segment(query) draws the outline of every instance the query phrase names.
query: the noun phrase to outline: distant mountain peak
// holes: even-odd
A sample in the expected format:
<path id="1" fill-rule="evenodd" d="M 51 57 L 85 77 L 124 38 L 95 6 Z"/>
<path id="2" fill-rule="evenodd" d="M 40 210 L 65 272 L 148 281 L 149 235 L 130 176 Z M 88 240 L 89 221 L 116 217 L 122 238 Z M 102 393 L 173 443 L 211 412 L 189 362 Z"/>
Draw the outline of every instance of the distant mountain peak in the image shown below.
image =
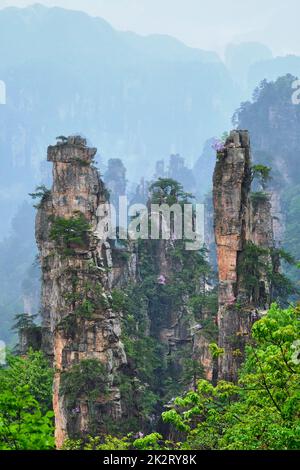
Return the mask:
<path id="1" fill-rule="evenodd" d="M 61 36 L 62 40 L 64 36 L 71 37 L 75 45 L 78 37 L 88 43 L 90 41 L 89 47 L 92 53 L 96 53 L 96 46 L 95 42 L 98 41 L 101 48 L 101 41 L 97 35 L 109 34 L 109 43 L 113 45 L 119 42 L 128 47 L 134 52 L 144 55 L 149 59 L 165 60 L 168 61 L 177 60 L 187 62 L 192 61 L 199 62 L 220 62 L 220 59 L 216 52 L 203 50 L 190 47 L 182 42 L 178 39 L 169 35 L 157 34 L 142 35 L 129 31 L 121 31 L 117 30 L 104 19 L 100 17 L 91 16 L 87 13 L 80 10 L 67 9 L 59 6 L 48 7 L 39 3 L 34 4 L 26 7 L 8 7 L 0 10 L 0 29 L 2 25 L 1 16 L 5 24 L 12 23 L 18 28 L 16 23 L 20 22 L 30 26 L 25 33 L 28 35 L 34 35 L 35 29 L 43 23 L 40 40 L 43 41 L 43 37 L 48 33 L 47 28 L 55 30 L 56 36 Z M 65 21 L 66 28 L 62 28 Z M 4 24 L 3 32 L 6 29 Z"/>

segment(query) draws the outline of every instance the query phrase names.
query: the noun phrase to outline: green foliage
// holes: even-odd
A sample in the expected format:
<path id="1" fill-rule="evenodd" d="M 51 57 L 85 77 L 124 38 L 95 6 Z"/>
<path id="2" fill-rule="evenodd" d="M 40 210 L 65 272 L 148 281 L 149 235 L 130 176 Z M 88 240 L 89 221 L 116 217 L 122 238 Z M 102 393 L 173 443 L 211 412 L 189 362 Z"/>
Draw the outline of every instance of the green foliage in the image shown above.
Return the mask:
<path id="1" fill-rule="evenodd" d="M 34 205 L 35 208 L 39 209 L 43 203 L 47 201 L 50 198 L 51 194 L 51 190 L 45 187 L 47 186 L 44 185 L 43 185 L 36 187 L 36 188 L 34 193 L 29 193 L 29 195 L 33 200 L 39 199 L 39 201 L 37 205 Z"/>
<path id="2" fill-rule="evenodd" d="M 28 313 L 25 313 L 21 314 L 16 314 L 14 320 L 15 322 L 12 327 L 12 330 L 15 331 L 32 328 L 37 326 L 34 321 L 38 316 L 39 315 L 29 315 Z"/>
<path id="3" fill-rule="evenodd" d="M 42 328 L 33 321 L 39 316 L 37 315 L 30 315 L 26 313 L 14 316 L 14 320 L 15 322 L 12 327 L 12 331 L 18 332 L 20 339 L 23 334 L 27 335 L 26 336 L 27 346 L 32 348 L 34 350 L 39 350 L 41 345 Z M 14 351 L 17 352 L 19 351 L 19 344 L 15 346 Z"/>
<path id="4" fill-rule="evenodd" d="M 218 337 L 218 327 L 216 321 L 216 317 L 212 317 L 211 315 L 203 319 L 201 324 L 203 328 L 203 334 L 208 340 L 212 341 L 216 341 Z"/>
<path id="5" fill-rule="evenodd" d="M 111 435 L 106 435 L 94 437 L 89 436 L 85 441 L 81 440 L 75 440 L 67 439 L 64 444 L 63 450 L 96 450 L 100 451 L 109 450 L 161 450 L 175 448 L 177 446 L 168 441 L 164 441 L 162 436 L 158 433 L 155 432 L 143 437 L 136 438 L 132 433 L 121 439 Z"/>
<path id="6" fill-rule="evenodd" d="M 247 348 L 246 361 L 240 373 L 240 379 L 237 385 L 222 381 L 215 387 L 205 380 L 200 381 L 196 391 L 188 392 L 184 397 L 176 399 L 173 408 L 163 414 L 163 419 L 185 434 L 187 439 L 180 444 L 183 449 L 267 450 L 294 450 L 300 448 L 300 431 L 299 427 L 300 405 L 300 364 L 294 358 L 294 344 L 300 333 L 299 308 L 292 307 L 287 310 L 282 310 L 274 304 L 267 315 L 253 326 L 252 334 L 254 343 Z"/>
<path id="7" fill-rule="evenodd" d="M 116 288 L 112 290 L 111 295 L 111 306 L 114 311 L 118 312 L 122 312 L 127 310 L 128 308 L 128 295 L 127 293 Z"/>
<path id="8" fill-rule="evenodd" d="M 67 371 L 62 372 L 61 377 L 61 386 L 60 393 L 67 398 L 68 408 L 73 408 L 76 404 L 79 397 L 85 396 L 90 401 L 95 401 L 99 396 L 108 394 L 108 376 L 104 365 L 96 359 L 85 359 L 74 365 Z"/>
<path id="9" fill-rule="evenodd" d="M 86 282 L 83 286 L 79 286 L 76 277 L 72 283 L 72 291 L 66 294 L 65 299 L 68 304 L 73 311 L 75 316 L 86 319 L 91 319 L 96 312 L 103 309 L 110 307 L 111 300 L 107 294 L 105 293 L 103 288 L 99 282 Z M 70 314 L 65 322 L 70 323 L 71 329 L 74 324 L 75 319 L 70 318 L 74 315 Z"/>
<path id="10" fill-rule="evenodd" d="M 44 450 L 54 448 L 52 401 L 52 390 L 53 370 L 49 367 L 48 363 L 41 353 L 30 351 L 26 357 L 16 357 L 9 354 L 7 358 L 7 364 L 5 368 L 0 368 L 0 450 Z"/>
<path id="11" fill-rule="evenodd" d="M 298 78 L 288 74 L 273 81 L 263 80 L 254 93 L 252 102 L 243 103 L 235 115 L 235 122 L 238 129 L 248 129 L 253 139 L 252 144 L 253 154 L 255 161 L 262 163 L 268 167 L 272 167 L 272 189 L 280 200 L 282 219 L 284 230 L 284 236 L 283 245 L 286 250 L 293 255 L 296 260 L 300 262 L 300 233 L 299 229 L 300 211 L 300 170 L 298 149 L 300 145 L 299 133 L 293 131 L 294 127 L 300 118 L 300 107 L 292 105 L 291 92 L 293 82 Z M 300 274 L 294 265 L 284 265 L 284 272 L 295 282 L 300 283 Z M 270 114 L 275 115 L 278 123 L 274 126 Z"/>
<path id="12" fill-rule="evenodd" d="M 186 347 L 180 349 L 174 359 L 174 368 L 177 362 L 180 366 L 180 377 L 178 380 L 179 385 L 181 386 L 181 390 L 185 390 L 189 388 L 191 384 L 195 387 L 198 380 L 204 376 L 204 369 L 203 365 L 196 356 L 195 354 L 191 356 L 190 347 Z M 172 398 L 176 393 L 176 387 L 173 394 L 172 392 Z"/>
<path id="13" fill-rule="evenodd" d="M 14 356 L 10 354 L 7 355 L 7 366 L 4 368 L 0 368 L 0 390 L 13 392 L 17 387 L 22 387 L 27 386 L 29 392 L 38 403 L 42 411 L 45 412 L 52 408 L 52 392 L 53 370 L 41 352 L 34 352 L 31 349 L 25 357 Z"/>
<path id="14" fill-rule="evenodd" d="M 85 444 L 83 450 L 128 450 L 129 446 L 129 441 L 127 437 L 121 438 L 120 439 L 110 435 L 107 435 L 103 437 L 102 442 L 100 437 L 92 438 L 89 439 L 88 443 Z"/>
<path id="15" fill-rule="evenodd" d="M 261 164 L 257 164 L 252 166 L 251 170 L 252 174 L 252 180 L 256 179 L 258 181 L 264 191 L 266 188 L 267 184 L 271 179 L 270 172 L 271 174 L 272 169 L 269 167 Z"/>
<path id="16" fill-rule="evenodd" d="M 218 327 L 216 323 L 216 317 L 218 309 L 218 298 L 215 289 L 207 293 L 204 288 L 203 291 L 191 296 L 188 302 L 188 307 L 191 311 L 194 317 L 195 321 L 200 323 L 202 327 L 201 333 L 210 341 L 217 341 L 218 335 Z"/>
<path id="17" fill-rule="evenodd" d="M 75 440 L 67 439 L 64 443 L 63 450 L 101 450 L 99 451 L 108 450 L 126 450 L 130 449 L 130 441 L 128 437 L 120 438 L 115 437 L 110 435 L 106 435 L 104 436 L 90 437 L 85 441 L 79 440 Z"/>
<path id="18" fill-rule="evenodd" d="M 162 361 L 162 352 L 160 344 L 154 337 L 150 337 L 147 331 L 149 324 L 146 306 L 146 300 L 142 288 L 133 284 L 127 288 L 125 292 L 115 289 L 112 292 L 112 310 L 123 312 L 122 319 L 122 340 L 130 367 L 134 374 L 129 374 L 125 371 L 120 374 L 120 384 L 121 396 L 127 413 L 123 427 L 125 432 L 137 432 L 143 424 L 148 423 L 150 417 L 153 413 L 159 400 L 158 389 L 159 391 L 159 380 L 163 366 Z"/>
<path id="19" fill-rule="evenodd" d="M 0 398 L 0 450 L 48 450 L 54 448 L 53 423 L 53 412 L 49 411 L 43 414 L 38 403 L 29 392 L 29 386 L 19 386 L 12 390 L 3 390 L 1 385 Z"/>
<path id="20" fill-rule="evenodd" d="M 152 433 L 142 438 L 136 439 L 133 444 L 134 448 L 138 449 L 139 450 L 159 450 L 163 447 L 161 447 L 162 436 L 158 433 Z"/>
<path id="21" fill-rule="evenodd" d="M 193 198 L 192 194 L 188 193 L 183 190 L 183 186 L 178 182 L 170 178 L 160 178 L 150 186 L 149 190 L 151 194 L 151 204 L 166 204 L 171 205 L 179 203 L 188 203 L 192 197 Z"/>
<path id="22" fill-rule="evenodd" d="M 126 352 L 129 358 L 133 360 L 136 368 L 141 382 L 146 384 L 153 381 L 152 375 L 157 367 L 157 362 L 159 359 L 159 348 L 157 343 L 154 338 L 148 337 L 143 338 L 138 336 L 134 338 L 129 338 L 124 335 L 124 344 Z"/>
<path id="23" fill-rule="evenodd" d="M 245 289 L 249 299 L 256 302 L 268 299 L 261 299 L 262 296 L 260 279 L 264 278 L 268 280 L 271 286 L 271 301 L 277 301 L 284 304 L 291 294 L 297 293 L 294 283 L 283 273 L 280 270 L 280 265 L 282 260 L 288 263 L 294 263 L 293 257 L 283 249 L 267 248 L 260 247 L 249 241 L 245 247 L 239 262 L 238 273 L 242 280 Z"/>
<path id="24" fill-rule="evenodd" d="M 68 338 L 74 338 L 75 335 L 77 330 L 77 318 L 75 314 L 69 314 L 60 321 L 56 328 L 59 330 L 63 331 L 64 335 Z"/>
<path id="25" fill-rule="evenodd" d="M 68 219 L 67 218 L 59 217 L 53 219 L 50 232 L 50 238 L 56 242 L 64 247 L 64 255 L 72 254 L 75 247 L 85 247 L 87 243 L 88 238 L 88 234 L 90 230 L 90 226 L 82 213 L 76 213 L 74 216 Z"/>
<path id="26" fill-rule="evenodd" d="M 293 256 L 285 250 L 281 248 L 270 248 L 270 254 L 272 262 L 272 267 L 269 268 L 268 273 L 268 277 L 271 283 L 271 294 L 272 300 L 282 305 L 284 305 L 288 299 L 292 298 L 291 297 L 299 294 L 299 289 L 291 278 L 287 276 L 286 271 L 286 267 L 297 266 L 297 264 Z M 283 270 L 278 268 L 283 265 Z"/>
<path id="27" fill-rule="evenodd" d="M 285 249 L 281 248 L 272 248 L 271 251 L 272 256 L 275 256 L 280 259 L 280 261 L 286 262 L 287 263 L 291 265 L 296 264 L 295 258 L 288 252 Z"/>
<path id="28" fill-rule="evenodd" d="M 300 307 L 294 307 L 284 310 L 273 304 L 267 315 L 255 323 L 252 329 L 253 343 L 247 347 L 245 363 L 240 372 L 238 384 L 222 381 L 215 386 L 205 380 L 200 380 L 196 388 L 175 399 L 172 406 L 162 414 L 163 421 L 175 429 L 181 438 L 179 442 L 164 441 L 162 436 L 156 432 L 134 439 L 132 434 L 120 440 L 109 436 L 92 440 L 87 444 L 87 448 L 108 449 L 132 449 L 147 450 L 166 449 L 197 450 L 300 450 L 300 430 L 299 426 L 300 408 L 300 370 L 299 351 L 297 356 L 295 345 L 300 336 Z M 211 353 L 218 355 L 223 352 L 215 345 L 211 345 Z M 67 448 L 82 448 L 82 443 L 74 442 Z"/>
<path id="29" fill-rule="evenodd" d="M 278 272 L 270 271 L 269 274 L 269 279 L 271 283 L 272 300 L 277 302 L 282 305 L 286 304 L 291 296 L 299 293 L 299 288 L 296 288 L 294 282 L 290 279 L 282 272 Z"/>
<path id="30" fill-rule="evenodd" d="M 286 215 L 285 225 L 284 244 L 285 249 L 290 253 L 296 261 L 300 262 L 300 232 L 299 228 L 300 212 L 300 184 L 289 188 L 287 190 L 285 193 L 283 203 L 283 210 Z M 300 275 L 298 270 L 294 266 L 290 265 L 291 266 L 284 266 L 287 273 L 295 282 L 300 283 Z"/>
<path id="31" fill-rule="evenodd" d="M 206 293 L 206 282 L 211 276 L 211 270 L 207 260 L 207 253 L 204 249 L 197 252 L 185 251 L 183 241 L 177 241 L 171 246 L 165 247 L 161 241 L 145 241 L 139 240 L 137 253 L 139 260 L 138 282 L 123 289 L 114 289 L 112 293 L 111 307 L 113 311 L 122 312 L 122 339 L 130 367 L 120 374 L 120 387 L 125 413 L 122 428 L 124 432 L 144 430 L 151 430 L 153 426 L 150 422 L 149 417 L 157 416 L 164 404 L 178 394 L 183 392 L 193 382 L 203 376 L 203 367 L 193 357 L 192 340 L 187 344 L 181 344 L 174 348 L 161 342 L 160 331 L 169 325 L 174 312 L 183 317 L 186 329 L 198 322 L 203 323 L 208 336 L 216 340 L 216 326 L 211 318 L 204 318 L 204 312 L 210 307 L 217 313 L 216 293 Z M 160 250 L 165 249 L 171 270 L 165 284 L 158 283 Z"/>
<path id="32" fill-rule="evenodd" d="M 219 348 L 217 344 L 215 343 L 211 343 L 209 346 L 210 353 L 211 353 L 213 358 L 216 359 L 221 355 L 224 354 L 224 350 L 223 348 Z"/>
<path id="33" fill-rule="evenodd" d="M 92 300 L 88 299 L 84 299 L 79 307 L 78 306 L 75 313 L 79 315 L 80 317 L 87 318 L 87 319 L 92 317 L 92 316 L 95 311 L 95 306 Z"/>
<path id="34" fill-rule="evenodd" d="M 243 250 L 242 257 L 240 261 L 238 269 L 238 273 L 242 278 L 244 286 L 250 299 L 258 300 L 259 296 L 260 281 L 262 274 L 266 272 L 268 268 L 268 257 L 267 259 L 269 253 L 268 249 L 258 246 L 251 242 L 248 242 Z"/>

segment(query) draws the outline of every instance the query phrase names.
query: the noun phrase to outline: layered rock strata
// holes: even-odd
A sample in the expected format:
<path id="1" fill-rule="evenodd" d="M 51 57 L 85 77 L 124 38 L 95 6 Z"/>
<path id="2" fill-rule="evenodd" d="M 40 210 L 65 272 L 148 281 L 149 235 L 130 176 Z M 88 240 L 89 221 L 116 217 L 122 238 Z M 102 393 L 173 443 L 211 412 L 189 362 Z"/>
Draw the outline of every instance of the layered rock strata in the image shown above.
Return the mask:
<path id="1" fill-rule="evenodd" d="M 264 270 L 259 268 L 259 263 L 271 264 L 269 249 L 273 248 L 274 243 L 271 208 L 269 197 L 258 198 L 254 201 L 251 197 L 252 172 L 250 144 L 248 131 L 232 131 L 223 148 L 218 151 L 213 180 L 214 224 L 219 276 L 219 308 L 218 315 L 219 337 L 219 346 L 225 350 L 219 359 L 218 370 L 218 378 L 236 381 L 239 367 L 243 361 L 245 345 L 249 339 L 252 325 L 269 306 L 271 286 Z M 255 274 L 254 284 L 257 288 L 249 289 L 248 277 L 254 273 L 246 271 L 250 263 L 249 256 L 255 257 L 257 252 L 257 266 L 254 270 Z"/>
<path id="2" fill-rule="evenodd" d="M 115 422 L 122 416 L 119 387 L 114 383 L 117 372 L 127 360 L 120 339 L 121 331 L 121 312 L 113 310 L 110 293 L 113 282 L 112 250 L 106 235 L 100 238 L 95 233 L 101 218 L 106 214 L 99 215 L 98 207 L 107 202 L 107 193 L 97 170 L 92 164 L 97 149 L 88 147 L 85 140 L 79 137 L 62 138 L 57 145 L 48 147 L 48 161 L 53 163 L 53 185 L 50 192 L 45 193 L 38 211 L 36 221 L 36 237 L 39 250 L 42 273 L 42 297 L 41 301 L 43 338 L 42 343 L 43 350 L 53 361 L 55 372 L 53 399 L 55 416 L 56 444 L 59 449 L 67 437 L 82 436 L 91 432 L 99 432 L 107 427 L 108 421 Z M 88 376 L 93 370 L 102 372 L 90 382 Z"/>

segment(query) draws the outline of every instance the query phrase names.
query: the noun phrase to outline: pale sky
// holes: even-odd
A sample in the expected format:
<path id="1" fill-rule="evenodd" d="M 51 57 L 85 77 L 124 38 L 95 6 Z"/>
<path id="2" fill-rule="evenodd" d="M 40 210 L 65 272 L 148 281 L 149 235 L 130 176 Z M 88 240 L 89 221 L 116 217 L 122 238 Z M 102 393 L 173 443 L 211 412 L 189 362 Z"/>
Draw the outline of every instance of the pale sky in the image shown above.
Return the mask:
<path id="1" fill-rule="evenodd" d="M 95 16 L 99 16 L 107 20 L 116 29 L 133 31 L 140 34 L 149 34 L 153 33 L 168 34 L 179 39 L 188 45 L 204 49 L 215 50 L 221 54 L 226 44 L 232 41 L 236 42 L 247 41 L 259 41 L 264 43 L 272 49 L 275 55 L 294 53 L 300 54 L 300 30 L 299 26 L 300 10 L 300 4 L 299 0 L 175 0 L 41 0 L 37 2 L 49 6 L 60 6 L 65 8 L 81 10 Z M 11 6 L 25 6 L 37 3 L 31 0 L 0 0 L 0 8 Z"/>

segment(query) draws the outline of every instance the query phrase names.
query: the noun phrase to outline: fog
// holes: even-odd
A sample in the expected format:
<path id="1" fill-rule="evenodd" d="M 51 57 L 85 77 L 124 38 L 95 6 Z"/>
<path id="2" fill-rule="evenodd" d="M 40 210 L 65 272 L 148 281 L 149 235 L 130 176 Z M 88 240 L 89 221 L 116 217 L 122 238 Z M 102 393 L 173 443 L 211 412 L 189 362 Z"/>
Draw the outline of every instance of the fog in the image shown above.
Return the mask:
<path id="1" fill-rule="evenodd" d="M 271 0 L 253 0 L 247 3 L 236 0 L 212 0 L 208 2 L 204 0 L 63 0 L 40 0 L 40 3 L 49 6 L 59 6 L 70 9 L 82 10 L 94 16 L 99 16 L 105 19 L 118 29 L 133 31 L 140 34 L 150 34 L 155 33 L 171 35 L 183 41 L 189 46 L 214 50 L 222 55 L 226 44 L 233 41 L 238 42 L 247 40 L 263 42 L 272 49 L 275 55 L 299 53 L 300 47 L 298 21 L 300 10 L 300 3 L 296 0 L 287 0 L 283 2 Z M 25 6 L 37 3 L 29 0 L 0 0 L 0 8 L 11 6 Z"/>

